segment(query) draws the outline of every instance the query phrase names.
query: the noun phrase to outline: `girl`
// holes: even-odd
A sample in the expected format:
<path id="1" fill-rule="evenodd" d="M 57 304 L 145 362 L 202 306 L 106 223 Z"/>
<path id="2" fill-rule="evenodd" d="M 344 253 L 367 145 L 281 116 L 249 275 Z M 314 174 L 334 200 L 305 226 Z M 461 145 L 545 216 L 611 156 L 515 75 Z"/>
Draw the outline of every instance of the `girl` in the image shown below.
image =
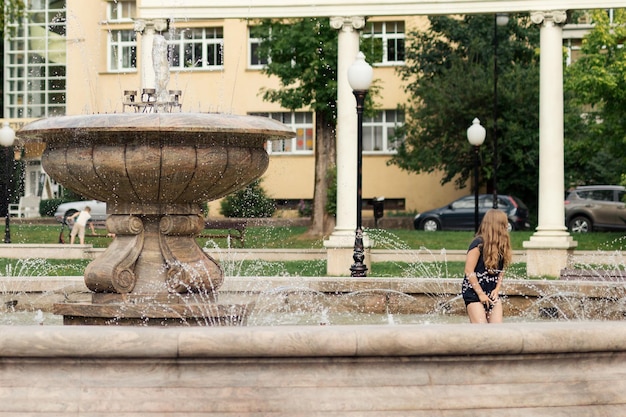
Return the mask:
<path id="1" fill-rule="evenodd" d="M 471 323 L 501 323 L 503 315 L 502 307 L 499 297 L 499 293 L 505 269 L 511 262 L 512 254 L 508 229 L 508 220 L 505 213 L 496 209 L 489 209 L 485 215 L 481 223 L 478 231 L 467 252 L 465 268 L 465 276 L 462 286 L 462 292 L 469 318 Z"/>

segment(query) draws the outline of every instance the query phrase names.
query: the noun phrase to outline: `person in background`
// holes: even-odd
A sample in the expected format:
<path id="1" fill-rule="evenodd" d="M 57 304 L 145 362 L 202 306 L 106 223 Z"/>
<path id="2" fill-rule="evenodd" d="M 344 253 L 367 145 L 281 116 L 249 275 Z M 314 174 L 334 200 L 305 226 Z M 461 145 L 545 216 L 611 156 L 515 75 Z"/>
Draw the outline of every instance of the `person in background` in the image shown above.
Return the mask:
<path id="1" fill-rule="evenodd" d="M 508 229 L 508 222 L 507 215 L 502 211 L 495 209 L 490 209 L 485 215 L 480 225 L 477 233 L 470 245 L 466 255 L 465 274 L 462 286 L 462 293 L 469 318 L 471 323 L 501 323 L 503 319 L 503 310 L 499 295 L 505 270 L 511 263 L 512 253 Z"/>
<path id="2" fill-rule="evenodd" d="M 76 236 L 78 233 L 80 244 L 84 244 L 85 233 L 85 229 L 88 222 L 90 227 L 93 234 L 95 234 L 95 229 L 92 223 L 88 221 L 91 219 L 91 210 L 89 206 L 87 206 L 81 211 L 75 213 L 68 217 L 68 219 L 75 219 L 70 235 L 70 244 L 73 244 Z"/>

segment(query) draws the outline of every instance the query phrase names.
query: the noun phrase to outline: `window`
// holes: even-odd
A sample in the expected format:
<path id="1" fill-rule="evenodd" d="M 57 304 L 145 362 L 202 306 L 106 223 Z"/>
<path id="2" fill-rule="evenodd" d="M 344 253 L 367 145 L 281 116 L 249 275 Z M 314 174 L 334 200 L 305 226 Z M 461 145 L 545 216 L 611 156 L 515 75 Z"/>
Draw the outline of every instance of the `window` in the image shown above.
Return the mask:
<path id="1" fill-rule="evenodd" d="M 313 114 L 310 112 L 279 112 L 277 113 L 252 113 L 252 115 L 269 117 L 285 124 L 296 132 L 296 136 L 291 139 L 278 140 L 268 141 L 267 148 L 268 153 L 272 154 L 281 153 L 293 153 L 291 154 L 302 153 L 309 154 L 312 152 L 314 139 L 313 134 L 314 130 L 313 125 Z"/>
<path id="2" fill-rule="evenodd" d="M 111 21 L 122 22 L 129 22 L 135 17 L 136 13 L 136 8 L 135 1 L 129 1 L 118 0 L 114 1 L 109 1 L 107 9 L 107 20 Z"/>
<path id="3" fill-rule="evenodd" d="M 173 32 L 168 40 L 169 49 L 170 65 L 172 69 L 188 69 L 192 70 L 213 69 L 219 69 L 223 68 L 223 28 L 219 27 L 214 27 L 210 28 L 190 28 Z"/>
<path id="4" fill-rule="evenodd" d="M 614 194 L 613 196 L 613 190 L 597 190 L 590 193 L 588 198 L 592 200 L 607 201 L 613 201 Z"/>
<path id="5" fill-rule="evenodd" d="M 367 25 L 363 32 L 363 37 L 368 37 L 373 39 L 369 56 L 374 57 L 379 57 L 378 59 L 373 58 L 374 63 L 391 64 L 400 64 L 404 63 L 405 53 L 405 26 L 403 21 L 396 21 L 394 22 L 372 22 Z"/>
<path id="6" fill-rule="evenodd" d="M 108 67 L 110 71 L 126 71 L 130 69 L 136 69 L 136 38 L 134 30 L 111 30 L 109 33 L 109 42 Z"/>
<path id="7" fill-rule="evenodd" d="M 375 152 L 392 152 L 396 150 L 397 146 L 396 129 L 404 123 L 404 114 L 396 110 L 379 111 L 375 117 L 364 117 L 363 126 L 363 150 Z"/>
<path id="8" fill-rule="evenodd" d="M 456 201 L 452 203 L 452 209 L 455 210 L 468 209 L 475 208 L 475 201 L 474 197 L 467 197 Z"/>
<path id="9" fill-rule="evenodd" d="M 27 18 L 22 22 L 13 22 L 8 25 L 15 33 L 5 44 L 5 78 L 4 93 L 5 117 L 14 118 L 30 118 L 56 116 L 66 114 L 66 15 L 65 2 L 55 1 L 27 1 Z"/>
<path id="10" fill-rule="evenodd" d="M 269 63 L 267 57 L 260 57 L 258 53 L 259 47 L 261 43 L 261 38 L 264 34 L 264 29 L 257 26 L 250 26 L 249 29 L 249 36 L 248 40 L 249 48 L 249 57 L 248 68 L 261 68 Z"/>

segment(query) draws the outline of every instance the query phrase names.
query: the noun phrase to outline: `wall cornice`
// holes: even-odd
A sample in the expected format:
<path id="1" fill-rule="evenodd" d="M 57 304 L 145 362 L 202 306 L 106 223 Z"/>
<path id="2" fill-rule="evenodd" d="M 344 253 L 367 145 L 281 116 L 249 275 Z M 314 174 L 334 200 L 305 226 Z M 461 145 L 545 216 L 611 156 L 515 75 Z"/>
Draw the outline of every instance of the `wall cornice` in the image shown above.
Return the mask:
<path id="1" fill-rule="evenodd" d="M 624 2 L 620 0 L 549 0 L 545 1 L 531 0 L 427 0 L 420 1 L 410 0 L 388 0 L 383 2 L 379 0 L 318 0 L 314 2 L 307 0 L 290 0 L 286 6 L 284 0 L 255 0 L 253 5 L 251 0 L 213 0 L 209 3 L 205 0 L 176 0 L 176 7 L 172 7 L 172 0 L 142 0 L 138 8 L 140 18 L 203 18 L 233 18 L 250 19 L 254 18 L 322 16 L 396 16 L 415 15 L 480 14 L 498 12 L 512 12 L 612 8 L 624 8 Z"/>

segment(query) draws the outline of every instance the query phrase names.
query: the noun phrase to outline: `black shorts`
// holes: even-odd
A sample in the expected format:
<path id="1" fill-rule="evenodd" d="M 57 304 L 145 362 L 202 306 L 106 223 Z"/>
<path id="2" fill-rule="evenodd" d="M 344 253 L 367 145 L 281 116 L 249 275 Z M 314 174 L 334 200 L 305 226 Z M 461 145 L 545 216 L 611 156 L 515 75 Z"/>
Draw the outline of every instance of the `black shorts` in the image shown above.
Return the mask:
<path id="1" fill-rule="evenodd" d="M 472 287 L 465 289 L 462 294 L 464 301 L 466 306 L 472 303 L 477 302 L 481 302 L 477 294 Z M 495 283 L 491 285 L 484 285 L 488 288 L 481 287 L 486 294 L 490 297 L 492 292 L 495 288 Z"/>
<path id="2" fill-rule="evenodd" d="M 466 306 L 472 303 L 476 302 L 480 302 L 480 300 L 476 292 L 472 289 L 467 289 L 463 294 L 463 298 Z"/>

